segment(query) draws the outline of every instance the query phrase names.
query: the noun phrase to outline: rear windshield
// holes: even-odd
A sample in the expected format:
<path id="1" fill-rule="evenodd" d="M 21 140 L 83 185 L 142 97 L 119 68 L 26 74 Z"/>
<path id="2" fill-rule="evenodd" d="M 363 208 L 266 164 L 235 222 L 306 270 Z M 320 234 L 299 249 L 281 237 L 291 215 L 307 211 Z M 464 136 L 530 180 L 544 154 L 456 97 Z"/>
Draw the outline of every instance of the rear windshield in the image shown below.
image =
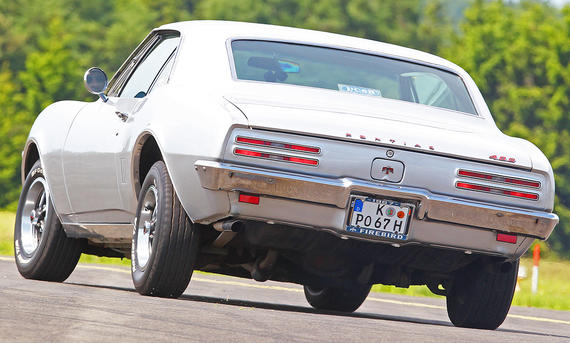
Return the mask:
<path id="1" fill-rule="evenodd" d="M 249 40 L 236 40 L 231 43 L 237 79 L 306 86 L 333 90 L 363 95 L 388 98 L 448 109 L 476 115 L 476 111 L 465 86 L 460 77 L 453 73 L 436 68 L 395 59 L 351 51 L 289 43 Z"/>

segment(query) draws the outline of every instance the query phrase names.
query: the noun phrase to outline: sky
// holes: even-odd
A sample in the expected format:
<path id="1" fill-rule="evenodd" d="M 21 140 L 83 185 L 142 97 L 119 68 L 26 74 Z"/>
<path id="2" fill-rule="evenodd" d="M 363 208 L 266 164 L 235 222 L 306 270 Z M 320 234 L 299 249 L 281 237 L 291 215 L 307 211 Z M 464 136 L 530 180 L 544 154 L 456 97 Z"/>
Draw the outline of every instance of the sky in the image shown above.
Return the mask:
<path id="1" fill-rule="evenodd" d="M 565 4 L 566 4 L 570 3 L 570 0 L 550 0 L 551 3 L 556 6 L 561 7 Z"/>

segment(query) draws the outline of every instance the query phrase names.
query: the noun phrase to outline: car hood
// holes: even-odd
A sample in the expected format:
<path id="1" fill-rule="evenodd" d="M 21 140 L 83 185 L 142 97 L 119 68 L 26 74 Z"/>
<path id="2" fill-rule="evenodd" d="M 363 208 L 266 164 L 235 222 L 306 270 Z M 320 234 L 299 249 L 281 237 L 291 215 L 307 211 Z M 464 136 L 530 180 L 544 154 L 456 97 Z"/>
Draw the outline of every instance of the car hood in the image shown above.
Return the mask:
<path id="1" fill-rule="evenodd" d="M 446 156 L 528 169 L 532 169 L 532 162 L 520 139 L 509 137 L 501 133 L 492 121 L 480 117 L 438 108 L 395 100 L 342 93 L 331 91 L 335 93 L 319 96 L 318 92 L 298 99 L 292 93 L 272 95 L 265 93 L 262 100 L 243 94 L 231 94 L 223 96 L 243 112 L 252 128 L 256 128 L 330 138 L 362 142 Z"/>

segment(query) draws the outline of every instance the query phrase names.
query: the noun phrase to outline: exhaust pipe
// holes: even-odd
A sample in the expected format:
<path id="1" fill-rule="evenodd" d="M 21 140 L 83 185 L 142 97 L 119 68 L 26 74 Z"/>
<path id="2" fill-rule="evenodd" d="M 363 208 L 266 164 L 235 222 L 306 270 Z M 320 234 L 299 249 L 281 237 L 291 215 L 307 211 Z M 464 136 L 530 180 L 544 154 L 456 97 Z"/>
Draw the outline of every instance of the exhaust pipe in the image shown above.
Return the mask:
<path id="1" fill-rule="evenodd" d="M 222 232 L 226 231 L 237 232 L 235 233 L 242 231 L 242 230 L 245 226 L 245 225 L 242 221 L 238 220 L 228 220 L 230 221 L 217 222 L 213 224 L 214 229 L 217 231 Z"/>
<path id="2" fill-rule="evenodd" d="M 220 233 L 216 239 L 212 242 L 211 246 L 218 248 L 222 248 L 228 243 L 236 236 L 238 232 L 242 231 L 245 226 L 243 222 L 238 220 L 229 220 L 231 221 L 217 222 L 213 224 L 214 229 Z"/>

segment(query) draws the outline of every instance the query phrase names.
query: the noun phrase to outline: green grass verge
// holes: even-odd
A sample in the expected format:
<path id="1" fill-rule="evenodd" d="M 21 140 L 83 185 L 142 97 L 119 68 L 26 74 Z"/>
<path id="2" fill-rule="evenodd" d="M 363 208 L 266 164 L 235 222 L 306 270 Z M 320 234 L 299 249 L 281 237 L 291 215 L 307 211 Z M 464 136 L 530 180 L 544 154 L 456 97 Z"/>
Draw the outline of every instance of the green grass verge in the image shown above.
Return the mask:
<path id="1" fill-rule="evenodd" d="M 13 237 L 13 230 L 15 221 L 15 217 L 14 213 L 8 212 L 0 212 L 0 255 L 7 255 L 14 256 Z M 110 258 L 83 254 L 78 262 L 86 263 L 113 264 L 130 266 L 130 260 L 126 259 Z"/>
<path id="2" fill-rule="evenodd" d="M 0 255 L 14 255 L 13 242 L 13 232 L 15 216 L 13 213 L 7 212 L 0 212 Z"/>
<path id="3" fill-rule="evenodd" d="M 519 286 L 514 296 L 513 305 L 517 306 L 532 307 L 560 310 L 570 310 L 570 261 L 550 259 L 551 260 L 541 260 L 539 268 L 539 276 L 538 293 L 532 294 L 531 289 L 532 263 L 532 258 L 521 258 L 521 266 L 525 266 L 527 273 L 527 277 L 523 279 L 519 279 Z M 374 285 L 371 291 L 417 296 L 440 297 L 430 292 L 426 286 L 411 286 L 408 288 L 399 288 L 394 286 Z"/>
<path id="4" fill-rule="evenodd" d="M 531 294 L 532 259 L 524 257 L 521 261 L 521 265 L 525 267 L 527 271 L 527 277 L 519 282 L 519 289 L 514 295 L 513 305 L 562 310 L 570 310 L 570 261 L 562 260 L 557 260 L 553 258 L 541 261 L 539 271 L 539 285 L 537 294 Z M 0 255 L 13 255 L 13 236 L 14 214 L 9 212 L 0 212 Z M 378 285 L 374 285 L 371 291 L 418 296 L 439 297 L 424 286 L 412 286 L 408 288 L 400 288 L 392 286 Z M 81 256 L 80 262 L 87 263 L 93 263 L 123 265 L 130 266 L 130 261 L 126 259 L 98 257 L 85 254 Z"/>

